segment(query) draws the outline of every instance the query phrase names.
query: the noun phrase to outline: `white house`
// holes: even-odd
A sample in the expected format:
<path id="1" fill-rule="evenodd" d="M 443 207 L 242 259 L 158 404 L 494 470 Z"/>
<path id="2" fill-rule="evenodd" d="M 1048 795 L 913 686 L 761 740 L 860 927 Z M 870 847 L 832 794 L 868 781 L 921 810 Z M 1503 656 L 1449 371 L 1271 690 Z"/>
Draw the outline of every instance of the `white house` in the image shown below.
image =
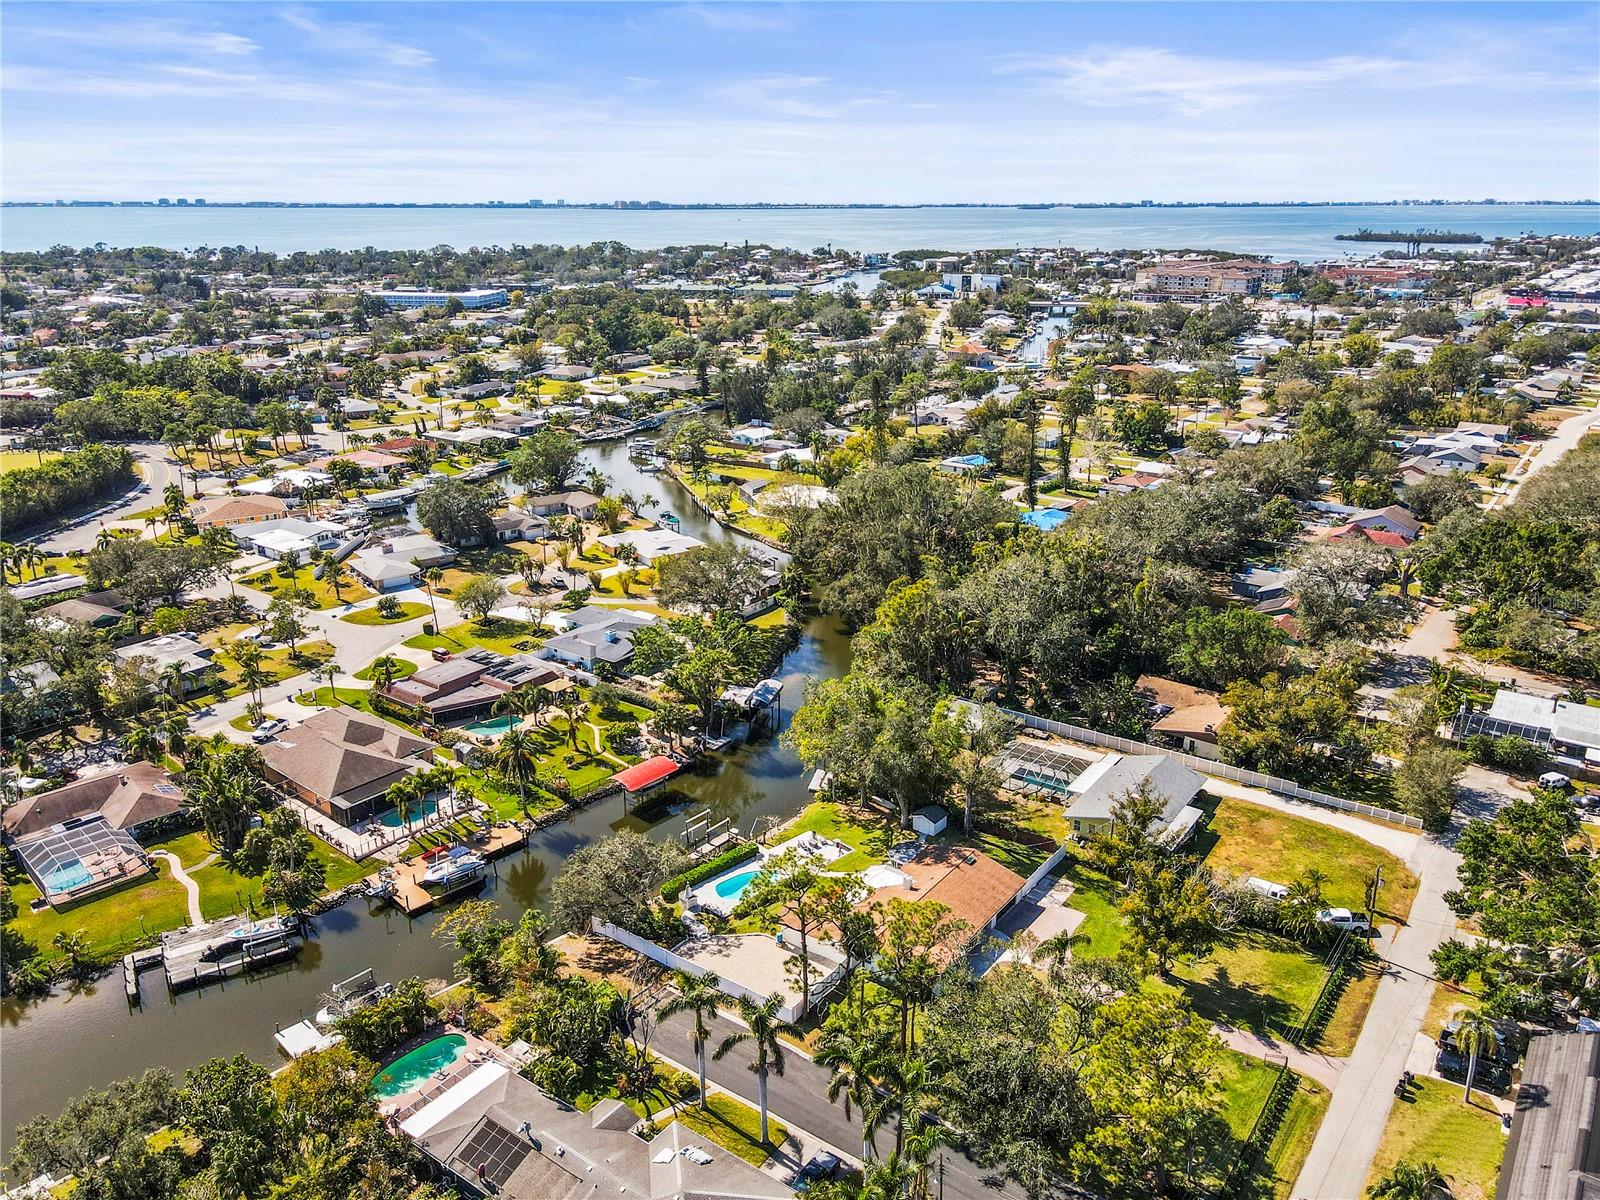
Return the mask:
<path id="1" fill-rule="evenodd" d="M 292 553 L 303 556 L 333 548 L 347 532 L 343 527 L 330 522 L 291 517 L 280 520 L 236 527 L 233 532 L 236 540 L 244 547 L 267 558 L 278 559 Z"/>

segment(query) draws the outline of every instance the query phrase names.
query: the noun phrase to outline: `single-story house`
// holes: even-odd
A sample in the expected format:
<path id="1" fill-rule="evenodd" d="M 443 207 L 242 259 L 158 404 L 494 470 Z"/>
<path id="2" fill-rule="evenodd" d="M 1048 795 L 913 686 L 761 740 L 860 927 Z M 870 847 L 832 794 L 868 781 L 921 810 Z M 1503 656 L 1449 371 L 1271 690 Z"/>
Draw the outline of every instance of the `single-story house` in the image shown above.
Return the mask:
<path id="1" fill-rule="evenodd" d="M 951 915 L 965 922 L 975 938 L 993 927 L 1003 912 L 1021 895 L 1027 880 L 980 850 L 944 843 L 926 842 L 909 861 L 876 869 L 866 879 L 883 881 L 862 904 L 885 903 L 894 898 L 912 902 L 935 902 L 947 906 Z M 953 946 L 946 949 L 944 959 L 946 965 L 961 954 L 965 947 Z"/>
<path id="2" fill-rule="evenodd" d="M 1515 735 L 1551 749 L 1569 767 L 1600 772 L 1600 707 L 1555 698 L 1536 696 L 1503 686 L 1497 690 L 1490 708 L 1485 713 L 1468 715 L 1473 729 L 1495 735 Z"/>
<path id="3" fill-rule="evenodd" d="M 299 554 L 303 558 L 311 554 L 336 547 L 347 532 L 343 527 L 326 521 L 289 517 L 278 520 L 266 521 L 235 529 L 234 538 L 246 549 L 271 559 L 280 559 L 291 553 Z"/>
<path id="4" fill-rule="evenodd" d="M 441 663 L 429 666 L 391 684 L 380 693 L 388 699 L 418 709 L 436 724 L 486 715 L 507 692 L 526 686 L 536 687 L 566 678 L 555 669 L 528 657 L 503 655 L 486 649 L 476 649 Z"/>
<path id="5" fill-rule="evenodd" d="M 348 462 L 368 472 L 384 471 L 391 467 L 404 466 L 406 459 L 379 451 L 360 449 L 327 456 L 306 465 L 312 470 L 326 470 L 331 463 L 338 461 Z"/>
<path id="6" fill-rule="evenodd" d="M 525 497 L 523 505 L 523 510 L 540 516 L 561 515 L 572 515 L 584 520 L 592 519 L 601 498 L 586 491 L 575 490 Z"/>
<path id="7" fill-rule="evenodd" d="M 126 600 L 115 591 L 108 590 L 60 601 L 46 607 L 39 612 L 42 617 L 79 622 L 97 628 L 113 625 L 120 621 L 128 605 Z"/>
<path id="8" fill-rule="evenodd" d="M 346 565 L 360 579 L 376 591 L 391 591 L 417 586 L 421 579 L 421 572 L 427 568 L 448 565 L 456 560 L 455 550 L 426 534 L 414 532 L 404 532 L 373 541 L 351 556 Z"/>
<path id="9" fill-rule="evenodd" d="M 1275 600 L 1286 596 L 1292 587 L 1296 571 L 1256 566 L 1252 566 L 1232 575 L 1229 586 L 1235 595 L 1253 601 Z"/>
<path id="10" fill-rule="evenodd" d="M 137 659 L 148 659 L 158 673 L 175 664 L 181 668 L 183 694 L 187 695 L 204 690 L 213 684 L 218 667 L 213 660 L 215 651 L 190 633 L 174 633 L 153 638 L 116 648 L 113 652 L 118 659 L 125 662 Z"/>
<path id="11" fill-rule="evenodd" d="M 7 839 L 17 843 L 56 826 L 94 816 L 102 817 L 111 827 L 137 836 L 140 832 L 183 811 L 184 794 L 164 768 L 138 760 L 68 784 L 57 789 L 16 800 L 3 810 L 3 828 Z"/>
<path id="12" fill-rule="evenodd" d="M 549 537 L 549 523 L 542 517 L 515 509 L 492 516 L 495 540 L 502 543 L 517 541 L 539 541 Z"/>
<path id="13" fill-rule="evenodd" d="M 660 559 L 702 548 L 706 545 L 703 541 L 670 529 L 658 527 L 640 530 L 628 530 L 614 534 L 602 535 L 597 541 L 613 553 L 624 545 L 632 547 L 638 554 L 640 563 L 648 566 Z"/>
<path id="14" fill-rule="evenodd" d="M 288 515 L 289 507 L 285 500 L 275 495 L 243 495 L 206 498 L 192 502 L 189 511 L 196 525 L 201 528 L 234 526 L 280 519 Z"/>
<path id="15" fill-rule="evenodd" d="M 586 1200 L 597 1195 L 637 1200 L 785 1200 L 795 1195 L 785 1184 L 675 1120 L 648 1142 L 633 1132 L 640 1118 L 619 1100 L 604 1099 L 586 1112 L 555 1100 L 503 1062 L 490 1058 L 464 1070 L 403 1120 L 399 1128 L 465 1194 L 511 1200 Z"/>
<path id="16" fill-rule="evenodd" d="M 619 668 L 633 652 L 633 634 L 639 629 L 656 621 L 654 615 L 625 609 L 610 610 L 596 608 L 589 611 L 592 615 L 563 633 L 547 639 L 539 648 L 538 655 L 592 671 L 602 663 Z M 566 615 L 570 622 L 587 611 L 581 609 Z"/>
<path id="17" fill-rule="evenodd" d="M 1150 706 L 1155 719 L 1150 728 L 1152 733 L 1174 741 L 1183 752 L 1214 760 L 1218 759 L 1217 732 L 1230 712 L 1216 693 L 1175 680 L 1149 675 L 1140 675 L 1134 689 Z"/>
<path id="18" fill-rule="evenodd" d="M 349 826 L 389 807 L 384 794 L 393 783 L 431 764 L 435 744 L 392 723 L 341 705 L 321 711 L 261 747 L 267 779 L 342 825 Z"/>
<path id="19" fill-rule="evenodd" d="M 1163 807 L 1151 828 L 1158 833 L 1169 831 L 1175 836 L 1190 829 L 1201 814 L 1189 804 L 1204 785 L 1204 777 L 1166 755 L 1126 755 L 1110 753 L 1081 773 L 1068 787 L 1073 797 L 1064 810 L 1076 837 L 1083 838 L 1109 832 L 1116 803 L 1128 795 L 1145 788 Z"/>
<path id="20" fill-rule="evenodd" d="M 776 436 L 775 432 L 769 424 L 758 420 L 731 430 L 727 435 L 727 439 L 730 444 L 746 447 L 760 446 Z"/>
<path id="21" fill-rule="evenodd" d="M 578 382 L 592 378 L 595 373 L 591 366 L 583 364 L 573 363 L 548 367 L 541 372 L 545 378 L 559 382 Z"/>
<path id="22" fill-rule="evenodd" d="M 1515 1101 L 1515 1107 L 1494 1200 L 1590 1200 L 1600 1193 L 1600 1137 L 1596 1133 L 1600 1116 L 1600 1035 L 1590 1032 L 1539 1032 L 1531 1037 Z"/>

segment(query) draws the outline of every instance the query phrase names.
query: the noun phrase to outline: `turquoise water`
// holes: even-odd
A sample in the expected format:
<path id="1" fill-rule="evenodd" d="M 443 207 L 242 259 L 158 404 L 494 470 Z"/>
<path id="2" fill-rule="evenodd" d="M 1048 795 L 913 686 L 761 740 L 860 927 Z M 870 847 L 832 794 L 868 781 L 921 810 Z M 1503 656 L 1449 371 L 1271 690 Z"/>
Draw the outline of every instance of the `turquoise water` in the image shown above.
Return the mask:
<path id="1" fill-rule="evenodd" d="M 453 1064 L 462 1056 L 466 1045 L 465 1037 L 458 1034 L 449 1034 L 428 1042 L 396 1060 L 373 1077 L 371 1089 L 379 1097 L 393 1097 L 412 1090 L 440 1070 Z"/>
<path id="2" fill-rule="evenodd" d="M 57 867 L 42 878 L 47 892 L 61 892 L 70 890 L 92 882 L 93 876 L 78 860 Z"/>
<path id="3" fill-rule="evenodd" d="M 480 721 L 471 723 L 463 727 L 465 732 L 482 736 L 498 736 L 505 733 L 514 725 L 518 718 L 510 715 L 503 715 Z"/>
<path id="4" fill-rule="evenodd" d="M 715 884 L 714 891 L 720 898 L 729 899 L 739 896 L 748 886 L 758 873 L 755 868 L 738 874 L 726 877 Z"/>
<path id="5" fill-rule="evenodd" d="M 433 817 L 437 812 L 437 801 L 430 799 L 418 804 L 410 805 L 407 812 L 407 822 L 402 822 L 399 809 L 393 808 L 383 813 L 379 818 L 382 825 L 391 828 L 400 828 L 403 824 Z"/>
<path id="6" fill-rule="evenodd" d="M 1579 235 L 1600 231 L 1600 208 L 1590 205 L 1440 205 L 1391 205 L 1099 208 L 969 208 L 644 210 L 443 208 L 429 209 L 168 207 L 164 208 L 51 207 L 6 209 L 0 224 L 0 243 L 6 251 L 43 250 L 55 244 L 178 247 L 245 245 L 281 253 L 325 247 L 346 249 L 535 244 L 583 245 L 613 239 L 637 248 L 747 241 L 782 246 L 812 247 L 827 244 L 850 250 L 885 251 L 929 246 L 954 251 L 984 247 L 1069 245 L 1085 249 L 1212 248 L 1285 257 L 1367 255 L 1386 247 L 1336 241 L 1333 235 L 1365 227 L 1375 229 L 1443 228 L 1494 237 L 1530 232 Z"/>

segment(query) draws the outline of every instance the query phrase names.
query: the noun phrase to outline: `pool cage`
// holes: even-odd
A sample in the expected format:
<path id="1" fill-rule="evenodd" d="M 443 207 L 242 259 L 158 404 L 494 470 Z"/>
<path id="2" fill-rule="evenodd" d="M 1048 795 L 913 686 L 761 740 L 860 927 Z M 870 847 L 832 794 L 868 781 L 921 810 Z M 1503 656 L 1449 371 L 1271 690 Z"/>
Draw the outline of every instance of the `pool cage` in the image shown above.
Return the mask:
<path id="1" fill-rule="evenodd" d="M 101 816 L 57 825 L 13 847 L 28 873 L 50 904 L 59 906 L 152 872 L 143 848 L 127 831 L 113 827 Z"/>
<path id="2" fill-rule="evenodd" d="M 1006 778 L 1006 787 L 1013 792 L 1032 797 L 1058 801 L 1068 794 L 1070 785 L 1089 764 L 1087 760 L 1071 753 L 1061 747 L 1025 738 L 1017 738 L 1001 754 L 1001 770 Z"/>

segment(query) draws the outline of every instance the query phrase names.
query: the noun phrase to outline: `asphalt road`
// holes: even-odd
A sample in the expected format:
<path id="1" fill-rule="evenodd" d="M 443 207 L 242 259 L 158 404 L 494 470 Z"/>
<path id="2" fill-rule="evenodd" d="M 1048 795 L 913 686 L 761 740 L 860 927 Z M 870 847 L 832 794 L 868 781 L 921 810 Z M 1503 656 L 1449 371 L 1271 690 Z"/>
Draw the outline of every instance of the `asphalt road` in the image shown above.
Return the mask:
<path id="1" fill-rule="evenodd" d="M 857 1160 L 862 1150 L 860 1125 L 854 1114 L 847 1120 L 842 1105 L 829 1102 L 827 1092 L 830 1071 L 793 1051 L 787 1054 L 785 1075 L 770 1075 L 768 1084 L 769 1112 L 774 1118 Z M 999 1197 L 1020 1198 L 1025 1194 L 1013 1185 L 1005 1184 L 954 1147 L 941 1151 L 944 1162 L 943 1195 L 949 1200 L 994 1200 Z M 750 1067 L 754 1057 L 747 1044 L 741 1044 L 720 1061 L 708 1060 L 707 1081 L 755 1106 L 758 1081 Z M 690 1040 L 691 1019 L 679 1016 L 657 1024 L 650 1043 L 651 1050 L 693 1074 L 696 1068 Z M 740 1031 L 743 1027 L 726 1017 L 715 1018 L 710 1045 L 713 1050 L 728 1034 Z"/>

